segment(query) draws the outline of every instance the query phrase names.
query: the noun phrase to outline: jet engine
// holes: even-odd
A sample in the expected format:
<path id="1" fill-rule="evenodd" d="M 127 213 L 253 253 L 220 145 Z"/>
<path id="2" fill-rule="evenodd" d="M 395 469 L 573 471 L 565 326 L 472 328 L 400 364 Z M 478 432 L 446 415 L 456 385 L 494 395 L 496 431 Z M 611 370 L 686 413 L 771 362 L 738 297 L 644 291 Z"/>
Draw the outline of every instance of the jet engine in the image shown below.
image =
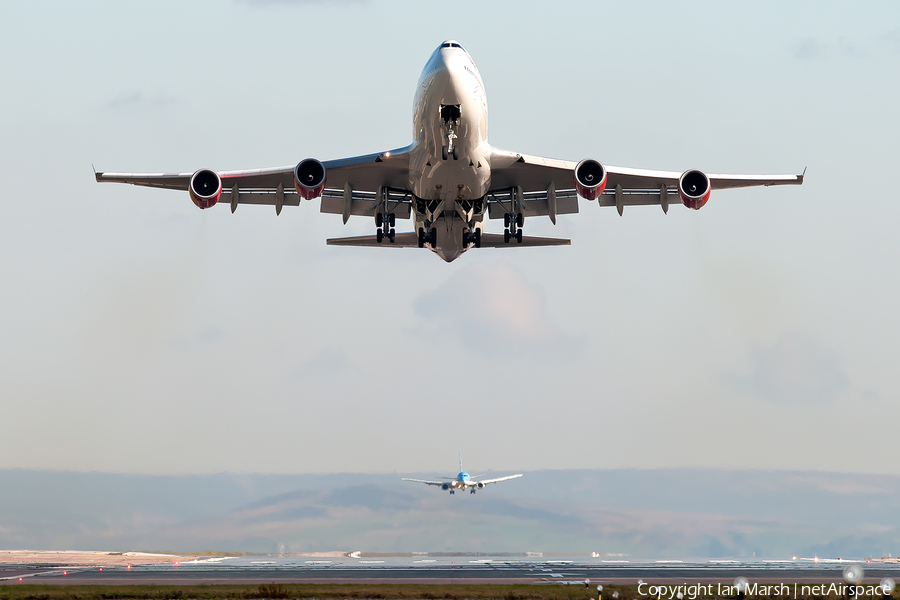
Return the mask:
<path id="1" fill-rule="evenodd" d="M 591 159 L 585 159 L 578 163 L 574 172 L 574 180 L 577 193 L 582 197 L 589 200 L 594 200 L 602 194 L 606 186 L 607 180 L 607 174 L 606 170 L 598 161 Z"/>
<path id="2" fill-rule="evenodd" d="M 206 209 L 216 204 L 220 197 L 222 192 L 222 183 L 221 179 L 216 172 L 206 169 L 202 169 L 195 172 L 190 179 L 189 188 L 189 194 L 194 204 L 201 209 Z"/>
<path id="3" fill-rule="evenodd" d="M 711 187 L 711 183 L 707 175 L 701 171 L 697 170 L 688 170 L 682 174 L 678 181 L 678 190 L 682 203 L 689 208 L 698 210 L 704 206 L 710 197 Z"/>
<path id="4" fill-rule="evenodd" d="M 450 486 L 450 484 L 445 482 L 446 483 L 442 483 L 441 487 L 443 491 L 449 490 Z"/>
<path id="5" fill-rule="evenodd" d="M 477 482 L 476 487 L 479 489 L 483 489 L 485 485 L 483 482 Z"/>
<path id="6" fill-rule="evenodd" d="M 298 194 L 304 199 L 311 200 L 321 195 L 324 189 L 326 180 L 326 170 L 323 164 L 318 160 L 311 158 L 307 158 L 297 164 L 294 170 L 294 178 L 295 188 Z"/>

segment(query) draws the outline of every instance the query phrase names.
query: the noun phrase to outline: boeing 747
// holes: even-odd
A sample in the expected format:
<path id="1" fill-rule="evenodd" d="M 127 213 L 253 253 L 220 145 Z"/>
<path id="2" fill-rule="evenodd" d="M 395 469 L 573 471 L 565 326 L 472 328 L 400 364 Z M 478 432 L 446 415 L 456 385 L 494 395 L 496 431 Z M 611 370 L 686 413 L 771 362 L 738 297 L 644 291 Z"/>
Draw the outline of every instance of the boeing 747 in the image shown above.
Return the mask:
<path id="1" fill-rule="evenodd" d="M 470 55 L 457 41 L 447 40 L 434 51 L 425 66 L 415 92 L 412 143 L 406 147 L 329 161 L 307 158 L 292 166 L 236 171 L 200 169 L 192 173 L 135 174 L 95 172 L 95 180 L 186 191 L 196 206 L 204 210 L 222 202 L 235 211 L 240 204 L 273 205 L 278 216 L 284 206 L 299 206 L 302 200 L 321 199 L 320 212 L 342 215 L 345 225 L 351 216 L 374 218 L 376 235 L 329 239 L 328 245 L 427 248 L 449 263 L 471 248 L 569 245 L 569 239 L 523 236 L 525 217 L 548 217 L 554 225 L 559 215 L 579 212 L 579 197 L 603 206 L 615 206 L 620 216 L 627 205 L 659 205 L 665 213 L 673 203 L 697 210 L 705 206 L 713 189 L 802 184 L 804 175 L 745 175 L 707 174 L 697 169 L 675 172 L 609 166 L 590 158 L 576 162 L 538 157 L 496 148 L 488 144 L 488 110 L 484 82 Z M 504 234 L 485 232 L 486 219 L 503 219 Z M 413 219 L 412 232 L 396 233 L 396 219 Z"/>

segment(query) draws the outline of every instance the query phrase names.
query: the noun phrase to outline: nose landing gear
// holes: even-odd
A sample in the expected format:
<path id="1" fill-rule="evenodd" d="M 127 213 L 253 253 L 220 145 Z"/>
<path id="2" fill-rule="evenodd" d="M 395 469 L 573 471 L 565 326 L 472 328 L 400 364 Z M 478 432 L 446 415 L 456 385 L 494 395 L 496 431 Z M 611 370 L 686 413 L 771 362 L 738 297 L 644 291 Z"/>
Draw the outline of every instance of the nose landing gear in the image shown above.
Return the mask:
<path id="1" fill-rule="evenodd" d="M 458 150 L 455 141 L 458 137 L 454 130 L 459 124 L 461 114 L 460 105 L 442 105 L 440 109 L 441 118 L 446 129 L 445 137 L 446 143 L 442 146 L 441 157 L 443 161 L 447 161 L 451 156 L 454 161 L 458 160 Z"/>

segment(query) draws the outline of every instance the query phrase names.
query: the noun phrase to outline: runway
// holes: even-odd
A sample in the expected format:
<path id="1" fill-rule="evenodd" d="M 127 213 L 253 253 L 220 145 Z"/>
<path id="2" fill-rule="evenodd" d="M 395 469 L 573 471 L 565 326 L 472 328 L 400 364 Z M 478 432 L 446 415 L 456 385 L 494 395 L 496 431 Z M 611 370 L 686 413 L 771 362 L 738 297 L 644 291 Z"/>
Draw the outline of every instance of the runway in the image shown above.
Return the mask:
<path id="1" fill-rule="evenodd" d="M 113 566 L 107 567 L 55 564 L 33 565 L 0 565 L 0 584 L 17 584 L 22 583 L 75 585 L 80 584 L 103 585 L 149 584 L 170 585 L 290 583 L 530 583 L 539 584 L 584 582 L 634 585 L 641 581 L 652 583 L 731 583 L 738 575 L 758 583 L 841 582 L 843 569 L 852 564 L 860 564 L 865 570 L 865 583 L 878 583 L 884 576 L 900 580 L 900 563 L 853 561 L 673 561 L 637 560 L 608 561 L 580 558 L 563 559 L 429 558 L 416 557 L 365 559 L 344 558 L 312 559 L 301 557 L 252 557 L 199 559 L 151 565 Z"/>

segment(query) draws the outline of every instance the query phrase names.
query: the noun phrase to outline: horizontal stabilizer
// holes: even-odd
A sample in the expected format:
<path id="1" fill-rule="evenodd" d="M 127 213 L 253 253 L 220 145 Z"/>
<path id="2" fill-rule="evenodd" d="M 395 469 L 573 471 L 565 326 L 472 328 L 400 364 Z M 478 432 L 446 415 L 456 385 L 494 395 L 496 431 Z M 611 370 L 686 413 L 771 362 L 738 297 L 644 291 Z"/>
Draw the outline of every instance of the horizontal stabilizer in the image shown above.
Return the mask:
<path id="1" fill-rule="evenodd" d="M 386 236 L 382 242 L 378 243 L 376 236 L 360 236 L 340 238 L 332 238 L 327 240 L 327 245 L 340 246 L 373 247 L 418 248 L 418 237 L 415 232 L 397 233 L 392 244 Z M 499 234 L 482 233 L 481 248 L 505 248 L 570 245 L 572 240 L 563 238 L 552 238 L 529 236 L 524 236 L 521 243 L 516 242 L 515 238 L 511 239 L 509 243 L 504 243 L 504 236 Z"/>
<path id="2" fill-rule="evenodd" d="M 371 247 L 415 248 L 418 248 L 418 238 L 417 233 L 413 232 L 395 234 L 394 242 L 392 244 L 386 236 L 380 244 L 375 235 L 327 239 L 327 245 L 342 246 Z"/>
<path id="3" fill-rule="evenodd" d="M 513 238 L 509 243 L 505 243 L 503 234 L 496 234 L 482 233 L 481 248 L 511 248 L 527 246 L 533 247 L 538 246 L 553 246 L 570 245 L 572 240 L 563 238 L 554 238 L 530 236 L 523 236 L 523 240 L 520 244 Z"/>

